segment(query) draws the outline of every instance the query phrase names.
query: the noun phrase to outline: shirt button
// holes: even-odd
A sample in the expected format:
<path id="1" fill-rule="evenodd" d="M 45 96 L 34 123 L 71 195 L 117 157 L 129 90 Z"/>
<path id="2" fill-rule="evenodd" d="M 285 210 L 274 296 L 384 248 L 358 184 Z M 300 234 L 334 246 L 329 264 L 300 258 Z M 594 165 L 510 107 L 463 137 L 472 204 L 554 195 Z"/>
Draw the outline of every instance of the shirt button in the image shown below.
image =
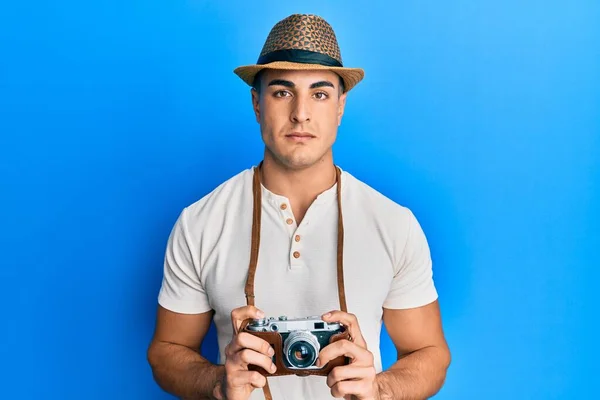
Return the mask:
<path id="1" fill-rule="evenodd" d="M 293 223 L 293 219 L 290 218 L 289 217 L 286 221 L 288 225 L 291 225 Z"/>
<path id="2" fill-rule="evenodd" d="M 300 253 L 297 251 L 296 250 L 293 254 L 294 258 L 296 258 L 296 259 L 300 257 Z"/>
<path id="3" fill-rule="evenodd" d="M 295 237 L 295 241 L 298 242 L 300 241 L 300 235 L 296 235 Z"/>
<path id="4" fill-rule="evenodd" d="M 283 210 L 287 209 L 287 204 L 283 203 L 280 205 L 281 210 L 282 209 Z"/>

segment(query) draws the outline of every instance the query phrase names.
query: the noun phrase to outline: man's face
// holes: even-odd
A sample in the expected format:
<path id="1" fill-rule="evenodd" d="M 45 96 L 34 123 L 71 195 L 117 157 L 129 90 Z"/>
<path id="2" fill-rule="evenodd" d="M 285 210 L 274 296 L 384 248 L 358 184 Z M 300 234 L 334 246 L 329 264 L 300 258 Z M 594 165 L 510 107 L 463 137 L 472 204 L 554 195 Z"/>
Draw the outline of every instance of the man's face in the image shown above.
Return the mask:
<path id="1" fill-rule="evenodd" d="M 278 162 L 291 169 L 303 169 L 331 156 L 331 148 L 336 138 L 337 130 L 342 118 L 347 93 L 341 94 L 339 85 L 340 79 L 338 75 L 330 71 L 296 71 L 266 70 L 261 78 L 260 94 L 252 90 L 253 105 L 257 120 L 260 124 L 262 137 L 268 152 Z"/>

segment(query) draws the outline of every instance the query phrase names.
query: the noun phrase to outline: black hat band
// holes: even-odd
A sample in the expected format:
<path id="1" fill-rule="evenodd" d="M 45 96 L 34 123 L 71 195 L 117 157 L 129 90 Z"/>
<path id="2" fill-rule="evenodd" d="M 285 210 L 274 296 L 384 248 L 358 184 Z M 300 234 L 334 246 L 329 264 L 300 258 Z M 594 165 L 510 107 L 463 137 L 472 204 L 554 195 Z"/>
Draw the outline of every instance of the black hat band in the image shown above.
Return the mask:
<path id="1" fill-rule="evenodd" d="M 271 52 L 259 57 L 257 64 L 262 65 L 278 61 L 301 63 L 308 64 L 316 64 L 333 67 L 344 67 L 341 63 L 335 59 L 325 54 L 301 49 L 284 49 Z"/>

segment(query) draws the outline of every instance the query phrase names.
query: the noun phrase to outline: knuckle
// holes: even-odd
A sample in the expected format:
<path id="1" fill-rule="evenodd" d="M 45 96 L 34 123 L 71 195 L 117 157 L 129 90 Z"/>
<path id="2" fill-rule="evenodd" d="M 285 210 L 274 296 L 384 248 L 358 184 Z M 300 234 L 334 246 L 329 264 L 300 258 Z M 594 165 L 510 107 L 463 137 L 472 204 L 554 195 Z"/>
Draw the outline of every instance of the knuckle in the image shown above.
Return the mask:
<path id="1" fill-rule="evenodd" d="M 251 356 L 250 350 L 246 349 L 244 349 L 239 352 L 239 356 L 240 360 L 246 363 L 250 362 Z"/>
<path id="2" fill-rule="evenodd" d="M 250 376 L 250 378 L 253 382 L 258 383 L 263 380 L 264 377 L 259 372 L 255 371 L 253 371 Z"/>
<path id="3" fill-rule="evenodd" d="M 253 383 L 257 386 L 261 387 L 265 385 L 266 383 L 266 378 L 261 374 L 257 372 L 253 372 L 251 376 L 251 379 Z"/>
<path id="4" fill-rule="evenodd" d="M 332 378 L 334 382 L 336 382 L 340 380 L 340 368 L 338 367 L 336 367 L 332 369 L 330 375 L 331 373 L 331 378 Z"/>
<path id="5" fill-rule="evenodd" d="M 267 342 L 266 341 L 262 344 L 261 348 L 263 353 L 267 354 L 271 348 L 271 345 Z"/>
<path id="6" fill-rule="evenodd" d="M 241 345 L 243 342 L 244 344 L 245 339 L 248 334 L 245 332 L 240 332 L 235 336 L 234 341 L 236 345 Z"/>
<path id="7" fill-rule="evenodd" d="M 350 350 L 352 341 L 351 343 L 349 340 L 342 340 L 340 344 L 341 347 L 344 352 L 348 352 Z"/>
<path id="8" fill-rule="evenodd" d="M 344 386 L 342 382 L 337 382 L 332 388 L 331 392 L 334 397 L 343 397 L 345 394 L 344 390 Z"/>
<path id="9" fill-rule="evenodd" d="M 233 361 L 231 359 L 227 359 L 225 363 L 225 378 L 227 382 L 231 382 L 235 369 Z"/>

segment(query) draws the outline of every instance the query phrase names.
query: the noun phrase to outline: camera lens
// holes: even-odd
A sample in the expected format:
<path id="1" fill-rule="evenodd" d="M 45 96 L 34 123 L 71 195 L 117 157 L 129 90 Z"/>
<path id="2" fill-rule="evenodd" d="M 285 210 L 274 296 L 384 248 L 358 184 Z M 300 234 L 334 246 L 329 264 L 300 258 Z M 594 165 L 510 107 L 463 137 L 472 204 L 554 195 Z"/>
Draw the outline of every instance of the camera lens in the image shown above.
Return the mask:
<path id="1" fill-rule="evenodd" d="M 312 347 L 305 342 L 298 342 L 291 346 L 289 352 L 289 356 L 291 363 L 295 366 L 300 368 L 304 368 L 310 366 L 314 361 L 315 355 Z"/>
<path id="2" fill-rule="evenodd" d="M 290 334 L 286 340 L 284 346 L 284 352 L 286 359 L 291 366 L 291 367 L 300 369 L 312 366 L 316 360 L 320 346 L 318 341 L 312 333 L 304 331 L 295 331 Z"/>

